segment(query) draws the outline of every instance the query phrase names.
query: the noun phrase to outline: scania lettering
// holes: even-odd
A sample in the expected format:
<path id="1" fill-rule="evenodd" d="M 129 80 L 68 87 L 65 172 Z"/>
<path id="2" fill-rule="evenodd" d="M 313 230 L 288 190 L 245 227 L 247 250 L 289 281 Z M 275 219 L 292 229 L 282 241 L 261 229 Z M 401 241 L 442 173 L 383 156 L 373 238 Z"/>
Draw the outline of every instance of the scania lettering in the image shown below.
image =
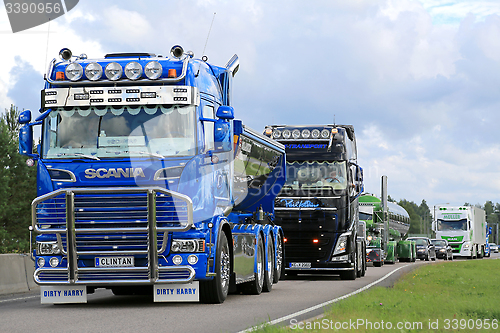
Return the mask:
<path id="1" fill-rule="evenodd" d="M 285 146 L 250 129 L 234 118 L 231 95 L 232 80 L 239 67 L 238 57 L 234 56 L 225 67 L 217 67 L 175 45 L 169 58 L 147 53 L 118 53 L 91 60 L 84 55 L 75 58 L 67 48 L 60 51 L 61 61 L 53 60 L 50 64 L 42 94 L 40 116 L 31 122 L 31 111 L 21 112 L 20 151 L 37 162 L 37 198 L 33 201 L 31 231 L 36 237 L 36 248 L 31 251 L 36 265 L 34 280 L 40 285 L 43 303 L 87 302 L 87 294 L 98 288 L 106 288 L 118 295 L 149 292 L 157 302 L 199 301 L 207 303 L 223 303 L 230 291 L 256 294 L 270 290 L 283 273 L 283 230 L 274 223 L 274 200 L 285 181 Z M 36 153 L 32 151 L 33 128 L 41 124 L 41 140 Z"/>
<path id="2" fill-rule="evenodd" d="M 443 239 L 447 240 L 453 250 L 453 257 L 481 258 L 485 255 L 487 239 L 486 237 L 487 231 L 487 225 L 484 210 L 475 206 L 456 206 L 444 205 L 435 207 L 435 221 L 433 224 L 433 228 L 436 234 L 436 239 Z"/>
<path id="3" fill-rule="evenodd" d="M 109 178 L 111 177 L 118 178 L 125 177 L 123 178 L 138 177 L 145 177 L 143 170 L 140 168 L 124 168 L 126 169 L 120 168 L 117 169 L 113 168 L 107 169 L 101 168 L 96 170 L 92 169 L 85 169 L 85 178 L 90 179 L 97 177 L 98 178 Z"/>
<path id="4" fill-rule="evenodd" d="M 334 272 L 340 275 L 342 279 L 354 279 L 365 274 L 365 245 L 362 237 L 358 237 L 358 198 L 363 189 L 362 170 L 357 164 L 356 142 L 353 125 L 285 126 L 273 125 L 267 126 L 265 134 L 283 144 L 286 150 L 287 180 L 282 190 L 275 201 L 276 223 L 283 227 L 286 239 L 285 246 L 285 270 L 288 275 Z"/>

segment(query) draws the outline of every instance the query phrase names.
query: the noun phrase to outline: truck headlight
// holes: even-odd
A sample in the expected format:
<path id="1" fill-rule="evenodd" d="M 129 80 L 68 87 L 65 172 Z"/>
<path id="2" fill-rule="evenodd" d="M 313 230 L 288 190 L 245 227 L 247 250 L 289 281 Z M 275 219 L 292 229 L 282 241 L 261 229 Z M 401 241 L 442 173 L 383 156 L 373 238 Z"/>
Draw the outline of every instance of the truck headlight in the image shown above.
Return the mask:
<path id="1" fill-rule="evenodd" d="M 337 242 L 333 255 L 339 254 L 345 252 L 347 247 L 348 238 L 351 234 L 351 232 L 350 232 L 342 234 L 338 239 Z"/>
<path id="2" fill-rule="evenodd" d="M 65 72 L 67 78 L 72 81 L 76 81 L 80 79 L 83 75 L 83 67 L 78 63 L 73 62 L 66 67 Z"/>
<path id="3" fill-rule="evenodd" d="M 92 62 L 87 65 L 85 69 L 85 74 L 88 79 L 92 81 L 95 81 L 101 78 L 103 72 L 102 67 L 101 65 L 95 62 Z"/>
<path id="4" fill-rule="evenodd" d="M 115 81 L 121 78 L 123 71 L 121 65 L 116 62 L 111 62 L 105 67 L 105 71 L 104 71 L 107 78 L 112 81 Z"/>
<path id="5" fill-rule="evenodd" d="M 146 65 L 144 69 L 145 74 L 149 79 L 154 80 L 159 78 L 162 74 L 162 68 L 161 64 L 157 61 L 151 61 L 146 64 Z"/>
<path id="6" fill-rule="evenodd" d="M 469 247 L 469 243 L 465 243 L 463 247 L 464 249 L 468 249 Z"/>
<path id="7" fill-rule="evenodd" d="M 38 252 L 37 250 L 37 255 L 47 255 L 60 254 L 61 250 L 58 245 L 57 242 L 37 242 L 37 246 Z"/>
<path id="8" fill-rule="evenodd" d="M 189 253 L 198 252 L 204 252 L 205 250 L 205 240 L 203 239 L 173 239 L 172 241 L 171 248 L 171 252 L 177 253 L 182 252 L 191 252 Z"/>
<path id="9" fill-rule="evenodd" d="M 125 69 L 125 74 L 128 79 L 132 80 L 136 80 L 140 78 L 142 74 L 143 70 L 141 65 L 137 62 L 133 61 L 126 64 Z"/>

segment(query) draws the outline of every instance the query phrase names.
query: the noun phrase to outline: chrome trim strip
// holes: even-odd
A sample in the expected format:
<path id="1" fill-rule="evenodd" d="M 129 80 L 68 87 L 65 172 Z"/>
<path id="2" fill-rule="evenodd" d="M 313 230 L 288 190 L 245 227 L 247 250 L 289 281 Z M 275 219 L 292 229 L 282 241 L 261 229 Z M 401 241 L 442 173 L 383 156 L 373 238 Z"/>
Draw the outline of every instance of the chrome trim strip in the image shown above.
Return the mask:
<path id="1" fill-rule="evenodd" d="M 74 193 L 66 190 L 66 241 L 67 250 L 68 270 L 69 270 L 68 275 L 69 283 L 73 284 L 78 278 L 78 260 L 76 246 L 75 216 L 74 211 Z"/>
<path id="2" fill-rule="evenodd" d="M 174 283 L 189 283 L 193 281 L 195 276 L 195 271 L 193 267 L 189 266 L 169 266 L 167 267 L 159 267 L 159 272 L 178 271 L 178 272 L 185 271 L 189 271 L 189 277 L 186 279 L 161 279 L 159 278 L 153 282 L 149 279 L 126 279 L 122 280 L 118 279 L 114 280 L 85 280 L 81 281 L 77 280 L 72 283 L 67 280 L 63 281 L 40 281 L 40 273 L 68 273 L 68 268 L 38 268 L 34 273 L 34 281 L 39 285 L 65 285 L 69 284 L 80 285 L 117 285 L 136 284 L 147 285 L 163 283 L 165 284 Z M 102 268 L 86 267 L 84 268 L 79 268 L 80 273 L 97 273 L 101 272 L 113 273 L 111 272 L 133 273 L 148 272 L 148 267 L 124 267 Z"/>
<path id="3" fill-rule="evenodd" d="M 157 237 L 156 214 L 156 195 L 154 190 L 149 189 L 147 195 L 148 224 L 148 273 L 150 281 L 153 283 L 158 279 L 158 252 Z"/>
<path id="4" fill-rule="evenodd" d="M 76 178 L 75 174 L 71 171 L 62 169 L 48 168 L 47 169 L 49 172 L 49 176 L 51 170 L 57 171 L 64 172 L 69 174 L 71 179 L 70 180 L 64 179 L 53 179 L 51 178 L 52 181 L 57 182 L 76 182 Z"/>

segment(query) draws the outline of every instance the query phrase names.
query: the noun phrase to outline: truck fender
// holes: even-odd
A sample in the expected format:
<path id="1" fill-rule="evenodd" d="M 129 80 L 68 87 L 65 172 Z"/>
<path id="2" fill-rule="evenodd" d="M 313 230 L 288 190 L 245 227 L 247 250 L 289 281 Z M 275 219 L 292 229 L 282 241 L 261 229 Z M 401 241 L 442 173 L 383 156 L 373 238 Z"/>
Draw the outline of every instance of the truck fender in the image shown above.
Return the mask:
<path id="1" fill-rule="evenodd" d="M 229 248 L 231 259 L 231 275 L 234 270 L 234 260 L 232 260 L 233 256 L 233 241 L 231 228 L 228 221 L 226 217 L 218 215 L 213 217 L 211 222 L 213 223 L 212 232 L 212 241 L 213 245 L 210 257 L 210 261 L 211 265 L 210 268 L 210 272 L 214 272 L 214 262 L 216 258 L 217 241 L 220 233 L 224 233 L 228 240 Z"/>

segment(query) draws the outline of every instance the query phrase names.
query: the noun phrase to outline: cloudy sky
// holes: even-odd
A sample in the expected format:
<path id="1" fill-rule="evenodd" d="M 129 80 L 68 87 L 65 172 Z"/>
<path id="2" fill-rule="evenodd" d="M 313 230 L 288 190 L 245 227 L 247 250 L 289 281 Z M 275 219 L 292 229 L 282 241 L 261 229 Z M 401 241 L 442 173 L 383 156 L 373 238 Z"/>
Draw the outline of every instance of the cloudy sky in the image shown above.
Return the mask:
<path id="1" fill-rule="evenodd" d="M 49 61 L 56 57 L 61 48 L 68 47 L 76 54 L 86 53 L 91 59 L 112 52 L 147 52 L 168 55 L 172 45 L 179 44 L 199 58 L 205 53 L 213 64 L 224 66 L 235 52 L 240 58 L 240 70 L 234 80 L 234 104 L 236 116 L 253 128 L 261 132 L 266 124 L 324 124 L 333 122 L 354 125 L 357 133 L 359 164 L 365 169 L 365 188 L 367 192 L 380 194 L 380 177 L 387 174 L 390 196 L 420 203 L 424 198 L 430 206 L 441 203 L 462 204 L 466 202 L 484 204 L 485 200 L 500 201 L 500 1 L 458 0 L 272 0 L 147 0 L 81 0 L 74 9 L 56 20 L 16 34 L 12 34 L 5 8 L 0 8 L 0 64 L 0 113 L 11 105 L 37 112 L 45 72 Z"/>

